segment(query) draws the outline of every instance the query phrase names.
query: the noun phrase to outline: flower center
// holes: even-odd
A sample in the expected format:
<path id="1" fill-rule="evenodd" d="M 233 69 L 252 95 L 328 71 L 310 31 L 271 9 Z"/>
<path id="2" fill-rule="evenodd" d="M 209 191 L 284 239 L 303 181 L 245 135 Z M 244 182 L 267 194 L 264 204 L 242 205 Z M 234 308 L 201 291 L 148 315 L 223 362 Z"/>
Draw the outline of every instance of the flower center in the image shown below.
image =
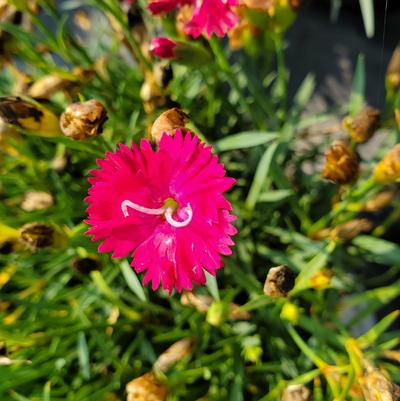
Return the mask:
<path id="1" fill-rule="evenodd" d="M 190 203 L 180 210 L 179 215 L 183 215 L 182 211 L 187 216 L 182 220 L 176 220 L 174 217 L 174 213 L 178 210 L 179 206 L 177 202 L 173 198 L 169 198 L 165 200 L 163 207 L 154 209 L 145 207 L 135 203 L 129 200 L 122 201 L 121 205 L 121 209 L 123 213 L 124 217 L 129 217 L 129 212 L 128 208 L 133 209 L 139 212 L 150 215 L 163 215 L 168 223 L 172 226 L 178 228 L 184 227 L 188 226 L 191 221 L 193 217 L 193 211 Z"/>

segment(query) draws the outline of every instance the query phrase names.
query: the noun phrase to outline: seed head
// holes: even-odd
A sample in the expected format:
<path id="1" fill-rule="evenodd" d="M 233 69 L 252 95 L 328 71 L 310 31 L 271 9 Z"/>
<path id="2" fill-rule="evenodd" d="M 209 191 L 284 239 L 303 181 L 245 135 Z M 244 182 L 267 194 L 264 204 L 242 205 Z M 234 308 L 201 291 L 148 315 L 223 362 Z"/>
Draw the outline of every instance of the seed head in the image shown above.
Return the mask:
<path id="1" fill-rule="evenodd" d="M 346 117 L 343 121 L 343 125 L 348 131 L 352 139 L 357 142 L 362 143 L 368 141 L 379 127 L 380 119 L 380 113 L 377 109 L 367 106 L 359 113 L 354 117 Z"/>
<path id="2" fill-rule="evenodd" d="M 277 267 L 271 268 L 268 273 L 264 286 L 264 294 L 274 298 L 286 297 L 293 288 L 295 284 L 295 274 L 287 265 L 282 265 Z"/>
<path id="3" fill-rule="evenodd" d="M 135 379 L 128 383 L 126 387 L 127 394 L 127 401 L 165 401 L 167 397 L 167 389 L 165 385 L 158 380 L 152 372 L 149 372 Z"/>
<path id="4" fill-rule="evenodd" d="M 335 141 L 325 154 L 326 162 L 322 175 L 323 178 L 327 179 L 339 184 L 347 184 L 357 179 L 359 171 L 359 160 L 358 155 L 349 148 L 346 142 L 342 141 Z"/>
<path id="5" fill-rule="evenodd" d="M 397 144 L 391 149 L 377 165 L 373 173 L 373 177 L 376 182 L 383 183 L 391 183 L 397 181 L 400 177 L 400 144 Z"/>
<path id="6" fill-rule="evenodd" d="M 151 129 L 151 137 L 152 141 L 158 144 L 164 132 L 170 135 L 173 135 L 177 129 L 184 129 L 185 126 L 189 119 L 187 114 L 181 110 L 177 108 L 173 108 L 166 111 L 159 116 L 154 123 Z"/>
<path id="7" fill-rule="evenodd" d="M 95 99 L 80 103 L 74 103 L 68 106 L 65 111 L 61 116 L 60 121 L 61 131 L 67 136 L 75 140 L 82 140 L 95 137 L 102 133 L 104 124 L 107 120 L 107 111 L 100 101 Z"/>
<path id="8" fill-rule="evenodd" d="M 311 399 L 311 392 L 308 388 L 301 384 L 292 384 L 294 385 L 289 385 L 284 391 L 282 397 L 282 401 L 310 401 Z"/>
<path id="9" fill-rule="evenodd" d="M 21 208 L 26 211 L 45 210 L 53 205 L 53 198 L 51 194 L 46 192 L 38 191 L 32 191 L 25 194 L 21 204 Z"/>

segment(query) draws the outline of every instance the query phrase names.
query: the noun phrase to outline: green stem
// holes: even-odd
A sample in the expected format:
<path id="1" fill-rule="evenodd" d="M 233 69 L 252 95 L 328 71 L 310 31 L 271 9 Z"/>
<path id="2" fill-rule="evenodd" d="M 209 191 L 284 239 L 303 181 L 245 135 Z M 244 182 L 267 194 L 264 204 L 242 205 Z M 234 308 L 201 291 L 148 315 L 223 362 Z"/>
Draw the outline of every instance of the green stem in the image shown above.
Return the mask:
<path id="1" fill-rule="evenodd" d="M 310 233 L 318 231 L 327 227 L 330 225 L 331 221 L 342 215 L 346 212 L 350 203 L 364 197 L 371 191 L 374 193 L 378 191 L 380 188 L 373 179 L 370 178 L 362 183 L 358 188 L 351 188 L 348 192 L 346 197 L 333 209 L 328 213 L 321 218 L 312 225 L 309 230 Z M 341 219 L 345 221 L 354 216 L 355 212 L 351 211 L 345 218 Z"/>
<path id="2" fill-rule="evenodd" d="M 273 38 L 277 60 L 278 80 L 279 90 L 279 94 L 281 97 L 281 105 L 282 109 L 286 112 L 288 104 L 287 93 L 287 85 L 288 77 L 285 60 L 284 50 L 284 46 L 281 34 L 276 34 Z"/>
<path id="3" fill-rule="evenodd" d="M 236 93 L 238 97 L 240 105 L 251 117 L 254 123 L 261 129 L 265 130 L 266 128 L 265 122 L 258 118 L 253 107 L 247 102 L 243 93 L 238 83 L 237 77 L 235 75 L 227 58 L 219 40 L 214 36 L 212 36 L 209 41 L 212 50 L 216 58 L 218 64 L 222 71 L 225 75 L 226 79 L 231 87 Z"/>

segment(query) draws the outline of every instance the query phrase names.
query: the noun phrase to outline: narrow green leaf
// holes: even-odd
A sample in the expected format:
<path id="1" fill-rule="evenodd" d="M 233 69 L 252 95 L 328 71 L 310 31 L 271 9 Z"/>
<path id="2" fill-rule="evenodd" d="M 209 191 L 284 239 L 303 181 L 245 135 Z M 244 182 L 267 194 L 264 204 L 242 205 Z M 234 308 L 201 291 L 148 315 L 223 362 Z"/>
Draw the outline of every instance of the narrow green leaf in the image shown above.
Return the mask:
<path id="1" fill-rule="evenodd" d="M 89 354 L 89 353 L 85 335 L 84 332 L 79 332 L 77 338 L 77 349 L 80 368 L 83 376 L 87 381 L 90 377 Z"/>
<path id="2" fill-rule="evenodd" d="M 312 74 L 308 74 L 305 78 L 301 84 L 294 97 L 294 103 L 297 109 L 303 109 L 309 101 L 314 91 L 315 87 L 315 76 Z"/>
<path id="3" fill-rule="evenodd" d="M 283 200 L 293 195 L 293 191 L 289 190 L 273 190 L 275 191 L 264 192 L 266 193 L 261 193 L 258 200 L 260 202 L 278 202 Z"/>
<path id="4" fill-rule="evenodd" d="M 206 285 L 208 289 L 208 290 L 212 296 L 216 301 L 220 301 L 220 297 L 219 293 L 218 284 L 215 276 L 213 276 L 209 273 L 207 271 L 205 272 L 206 278 Z"/>
<path id="5" fill-rule="evenodd" d="M 312 276 L 325 267 L 326 267 L 329 257 L 335 246 L 333 242 L 328 244 L 324 250 L 320 252 L 305 265 L 302 269 L 296 280 L 296 284 L 294 288 L 290 294 L 294 294 L 306 289 L 310 287 L 310 280 Z"/>
<path id="6" fill-rule="evenodd" d="M 278 142 L 274 142 L 266 149 L 259 163 L 249 192 L 246 200 L 246 204 L 249 209 L 253 210 L 256 203 L 257 203 L 259 196 L 269 172 L 270 167 L 276 150 L 278 146 Z"/>
<path id="7" fill-rule="evenodd" d="M 230 150 L 243 149 L 265 144 L 277 138 L 278 134 L 273 132 L 250 131 L 248 132 L 243 132 L 225 137 L 218 141 L 214 145 L 216 151 L 221 152 Z"/>
<path id="8" fill-rule="evenodd" d="M 126 305 L 120 300 L 115 292 L 108 285 L 99 271 L 94 271 L 90 273 L 94 283 L 100 292 L 107 297 L 109 301 L 119 308 L 123 314 L 132 320 L 137 321 L 141 319 L 140 314 L 131 308 Z"/>
<path id="9" fill-rule="evenodd" d="M 141 284 L 136 274 L 133 269 L 126 260 L 121 263 L 121 269 L 126 282 L 128 286 L 133 292 L 141 301 L 146 302 L 147 300 L 145 293 Z"/>
<path id="10" fill-rule="evenodd" d="M 375 343 L 384 332 L 399 318 L 400 311 L 396 310 L 383 318 L 367 332 L 357 339 L 361 347 L 374 345 Z"/>
<path id="11" fill-rule="evenodd" d="M 374 36 L 375 27 L 374 14 L 374 4 L 373 0 L 359 0 L 365 31 L 368 38 L 370 38 Z"/>
<path id="12" fill-rule="evenodd" d="M 358 236 L 353 240 L 353 244 L 364 250 L 369 253 L 370 258 L 374 261 L 378 263 L 390 265 L 400 266 L 400 246 L 394 243 L 381 239 L 370 236 L 364 236 Z"/>
<path id="13" fill-rule="evenodd" d="M 349 103 L 349 114 L 353 116 L 359 112 L 362 108 L 364 104 L 364 99 L 366 80 L 365 64 L 365 60 L 364 55 L 360 54 L 358 58 L 353 80 Z"/>

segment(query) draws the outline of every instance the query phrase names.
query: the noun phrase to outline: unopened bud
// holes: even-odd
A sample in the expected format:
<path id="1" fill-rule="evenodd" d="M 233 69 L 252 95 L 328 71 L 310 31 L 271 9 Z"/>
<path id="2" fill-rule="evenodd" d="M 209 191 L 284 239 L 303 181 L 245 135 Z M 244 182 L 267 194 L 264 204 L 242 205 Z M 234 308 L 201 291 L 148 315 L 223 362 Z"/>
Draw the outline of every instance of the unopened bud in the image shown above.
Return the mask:
<path id="1" fill-rule="evenodd" d="M 374 171 L 373 176 L 374 180 L 379 183 L 389 183 L 397 181 L 400 177 L 400 144 L 397 144 L 391 149 L 377 165 Z"/>
<path id="2" fill-rule="evenodd" d="M 387 81 L 388 86 L 393 90 L 397 89 L 400 85 L 400 46 L 397 46 L 394 51 L 388 66 L 386 75 Z"/>
<path id="3" fill-rule="evenodd" d="M 311 401 L 312 397 L 311 391 L 308 388 L 301 384 L 292 384 L 294 385 L 289 385 L 284 391 L 282 397 L 282 401 Z"/>
<path id="4" fill-rule="evenodd" d="M 154 55 L 160 58 L 165 59 L 172 58 L 176 58 L 176 55 L 175 50 L 177 46 L 177 42 L 173 40 L 166 37 L 156 37 L 151 40 L 150 47 L 150 52 Z"/>
<path id="5" fill-rule="evenodd" d="M 166 37 L 157 37 L 152 39 L 150 46 L 150 50 L 152 54 L 160 58 L 173 60 L 179 63 L 187 66 L 198 67 L 207 64 L 211 59 L 210 53 L 201 45 L 196 43 L 179 41 L 172 40 Z"/>
<path id="6" fill-rule="evenodd" d="M 210 307 L 207 313 L 206 320 L 210 325 L 215 326 L 219 326 L 223 323 L 225 322 L 229 315 L 229 308 L 227 304 L 220 301 L 215 301 Z"/>
<path id="7" fill-rule="evenodd" d="M 170 368 L 172 366 L 179 361 L 189 354 L 193 350 L 194 343 L 193 339 L 183 339 L 178 341 L 171 346 L 158 357 L 154 365 L 155 369 L 163 372 L 167 372 Z"/>
<path id="8" fill-rule="evenodd" d="M 359 159 L 356 153 L 349 149 L 348 145 L 343 141 L 335 141 L 325 154 L 326 162 L 322 175 L 323 178 L 327 179 L 339 184 L 346 184 L 352 182 L 358 177 L 359 169 Z"/>
<path id="9" fill-rule="evenodd" d="M 25 194 L 21 204 L 21 208 L 25 211 L 29 212 L 39 210 L 45 210 L 53 205 L 53 198 L 51 194 L 46 192 L 37 191 L 33 191 Z"/>
<path id="10" fill-rule="evenodd" d="M 311 288 L 318 290 L 324 290 L 330 287 L 333 275 L 331 270 L 326 269 L 322 269 L 311 276 L 313 277 L 310 278 L 310 282 Z"/>
<path id="11" fill-rule="evenodd" d="M 135 379 L 128 383 L 126 387 L 127 395 L 127 401 L 165 401 L 167 397 L 168 392 L 166 386 L 158 380 L 152 372 L 149 372 Z"/>
<path id="12" fill-rule="evenodd" d="M 34 250 L 52 247 L 50 248 L 60 249 L 65 247 L 67 242 L 67 238 L 65 234 L 60 230 L 54 226 L 42 223 L 35 223 L 37 222 L 25 224 L 20 231 L 20 240 L 31 249 Z"/>
<path id="13" fill-rule="evenodd" d="M 277 267 L 271 268 L 268 273 L 264 286 L 264 294 L 271 297 L 275 298 L 282 297 L 286 297 L 293 288 L 295 284 L 295 274 L 287 265 L 282 265 Z"/>
<path id="14" fill-rule="evenodd" d="M 243 346 L 242 354 L 245 360 L 250 362 L 253 363 L 258 363 L 261 359 L 263 352 L 263 350 L 261 344 L 261 340 L 259 335 L 252 335 L 254 336 L 249 336 L 244 338 L 242 341 L 242 348 Z"/>
<path id="15" fill-rule="evenodd" d="M 286 320 L 293 324 L 297 324 L 299 318 L 300 312 L 299 308 L 297 305 L 290 302 L 285 302 L 285 303 L 282 308 L 281 313 L 280 315 L 281 319 Z"/>
<path id="16" fill-rule="evenodd" d="M 194 306 L 198 312 L 203 313 L 207 313 L 213 303 L 213 298 L 209 296 L 205 295 L 201 295 L 195 294 L 191 292 L 185 292 L 181 298 L 181 304 L 189 306 Z M 251 316 L 249 312 L 241 309 L 240 306 L 234 303 L 230 303 L 227 307 L 228 314 L 227 318 L 231 320 L 249 320 Z"/>
<path id="17" fill-rule="evenodd" d="M 159 116 L 154 123 L 151 129 L 151 137 L 152 141 L 158 144 L 160 141 L 163 134 L 165 133 L 172 136 L 177 129 L 183 129 L 188 121 L 188 115 L 176 107 L 166 111 Z"/>
<path id="18" fill-rule="evenodd" d="M 367 106 L 359 113 L 354 117 L 347 116 L 343 121 L 343 126 L 347 129 L 352 139 L 357 142 L 362 143 L 368 141 L 379 127 L 380 119 L 380 113 L 377 109 Z"/>
<path id="19" fill-rule="evenodd" d="M 104 124 L 107 120 L 107 111 L 100 101 L 94 99 L 81 103 L 74 103 L 68 106 L 65 111 L 61 116 L 60 121 L 61 130 L 66 136 L 76 140 L 82 140 L 95 137 L 102 133 Z"/>
<path id="20" fill-rule="evenodd" d="M 57 116 L 42 106 L 37 104 L 26 101 L 19 97 L 0 97 L 0 122 L 3 124 L 7 124 L 18 127 L 35 134 L 48 137 L 57 136 L 60 134 L 59 121 Z"/>

